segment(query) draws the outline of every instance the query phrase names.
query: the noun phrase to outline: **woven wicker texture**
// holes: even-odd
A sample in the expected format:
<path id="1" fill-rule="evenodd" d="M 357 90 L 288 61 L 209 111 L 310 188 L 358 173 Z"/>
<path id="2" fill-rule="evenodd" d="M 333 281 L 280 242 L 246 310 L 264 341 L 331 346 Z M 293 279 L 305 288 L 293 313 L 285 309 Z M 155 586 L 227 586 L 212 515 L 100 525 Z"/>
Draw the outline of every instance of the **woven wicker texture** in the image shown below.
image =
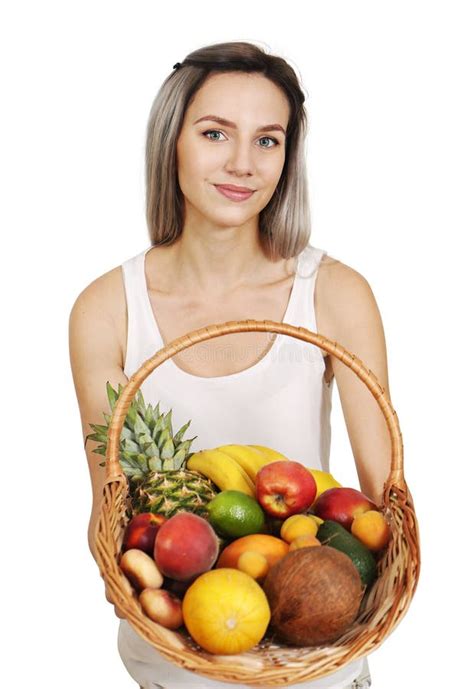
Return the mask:
<path id="1" fill-rule="evenodd" d="M 417 586 L 420 566 L 419 531 L 412 498 L 405 481 L 403 471 L 403 443 L 397 415 L 378 380 L 357 356 L 349 352 L 340 344 L 314 332 L 287 324 L 266 320 L 246 320 L 210 325 L 182 336 L 156 352 L 130 379 L 118 399 L 110 422 L 106 459 L 106 476 L 100 513 L 95 532 L 98 565 L 106 586 L 108 598 L 114 603 L 137 633 L 170 661 L 186 669 L 219 681 L 245 684 L 256 687 L 277 687 L 316 679 L 336 671 L 353 660 L 373 652 L 395 628 L 406 613 Z M 378 561 L 379 576 L 364 598 L 356 621 L 336 643 L 317 647 L 299 647 L 283 645 L 277 642 L 268 631 L 260 643 L 249 651 L 238 655 L 212 655 L 200 648 L 187 633 L 168 630 L 145 616 L 136 597 L 130 594 L 130 586 L 118 565 L 127 517 L 125 504 L 128 493 L 127 481 L 119 462 L 120 435 L 129 407 L 142 383 L 156 368 L 171 357 L 194 344 L 227 334 L 253 331 L 263 331 L 286 335 L 313 344 L 337 358 L 352 370 L 366 385 L 379 405 L 387 424 L 391 441 L 391 471 L 384 486 L 382 510 L 391 527 L 391 538 L 383 557 Z"/>

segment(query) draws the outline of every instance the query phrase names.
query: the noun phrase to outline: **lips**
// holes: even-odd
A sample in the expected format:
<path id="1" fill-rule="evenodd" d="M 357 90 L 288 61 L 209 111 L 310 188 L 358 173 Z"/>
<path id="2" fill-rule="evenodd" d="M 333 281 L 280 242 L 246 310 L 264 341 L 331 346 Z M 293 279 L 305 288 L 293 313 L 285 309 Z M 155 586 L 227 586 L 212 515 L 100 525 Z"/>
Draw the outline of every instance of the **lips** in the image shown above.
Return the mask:
<path id="1" fill-rule="evenodd" d="M 250 198 L 254 192 L 253 190 L 243 187 L 236 187 L 233 185 L 214 185 L 217 190 L 223 195 L 227 198 L 234 201 L 242 201 L 246 200 Z"/>
<path id="2" fill-rule="evenodd" d="M 251 192 L 255 191 L 251 189 L 243 186 L 232 185 L 228 184 L 225 184 L 221 185 L 214 185 L 220 188 L 227 189 L 231 191 L 246 193 Z"/>

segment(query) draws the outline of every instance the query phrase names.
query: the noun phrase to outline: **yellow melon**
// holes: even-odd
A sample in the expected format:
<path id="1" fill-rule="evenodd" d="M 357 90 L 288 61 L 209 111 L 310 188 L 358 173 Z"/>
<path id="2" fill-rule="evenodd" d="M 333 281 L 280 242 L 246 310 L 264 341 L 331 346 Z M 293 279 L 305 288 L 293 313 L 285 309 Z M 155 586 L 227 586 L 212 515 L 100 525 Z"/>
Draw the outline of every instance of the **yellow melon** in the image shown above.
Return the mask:
<path id="1" fill-rule="evenodd" d="M 249 575 L 239 570 L 230 568 L 212 569 L 199 576 L 186 591 L 183 601 L 182 608 L 184 623 L 189 633 L 196 642 L 209 653 L 229 655 L 237 654 L 247 651 L 259 642 L 265 634 L 271 615 L 269 604 L 261 586 Z"/>

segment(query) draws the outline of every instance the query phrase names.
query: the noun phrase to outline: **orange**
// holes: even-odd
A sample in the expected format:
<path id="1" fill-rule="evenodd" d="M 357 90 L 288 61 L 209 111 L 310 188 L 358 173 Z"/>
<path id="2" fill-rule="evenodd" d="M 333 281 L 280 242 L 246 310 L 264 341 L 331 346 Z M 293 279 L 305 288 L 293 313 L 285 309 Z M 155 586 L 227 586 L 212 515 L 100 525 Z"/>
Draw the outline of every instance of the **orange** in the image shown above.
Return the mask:
<path id="1" fill-rule="evenodd" d="M 186 591 L 183 601 L 182 608 L 184 623 L 190 635 L 201 647 L 213 654 L 237 654 L 247 651 L 259 642 L 264 635 L 270 620 L 271 614 L 269 603 L 261 586 L 249 575 L 236 569 L 222 568 L 210 570 L 199 576 Z"/>
<path id="2" fill-rule="evenodd" d="M 353 521 L 351 527 L 351 531 L 352 535 L 359 539 L 369 550 L 374 551 L 381 550 L 388 542 L 390 538 L 390 528 L 382 513 L 376 510 L 369 510 L 356 516 Z"/>
<path id="3" fill-rule="evenodd" d="M 263 534 L 251 534 L 235 540 L 222 550 L 216 564 L 216 568 L 228 567 L 237 568 L 238 559 L 242 553 L 249 550 L 258 552 L 265 556 L 270 567 L 287 554 L 289 547 L 285 541 L 274 536 Z"/>

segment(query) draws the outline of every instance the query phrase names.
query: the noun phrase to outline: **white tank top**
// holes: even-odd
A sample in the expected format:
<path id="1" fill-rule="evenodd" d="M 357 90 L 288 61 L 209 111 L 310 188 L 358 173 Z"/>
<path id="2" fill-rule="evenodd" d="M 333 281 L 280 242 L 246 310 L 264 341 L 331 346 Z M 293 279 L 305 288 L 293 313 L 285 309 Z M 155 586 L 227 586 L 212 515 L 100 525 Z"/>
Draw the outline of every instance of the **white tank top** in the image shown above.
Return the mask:
<path id="1" fill-rule="evenodd" d="M 151 373 L 141 386 L 145 402 L 155 405 L 160 401 L 160 411 L 172 411 L 173 433 L 191 419 L 186 438 L 197 436 L 191 447 L 192 452 L 227 444 L 248 444 L 268 446 L 309 467 L 329 471 L 331 397 L 334 377 L 328 385 L 324 379 L 325 367 L 323 351 L 313 345 L 278 333 L 269 351 L 251 367 L 233 374 L 215 377 L 202 377 L 186 372 L 169 359 Z M 155 319 L 148 293 L 145 272 L 145 254 L 154 247 L 150 247 L 122 264 L 128 315 L 127 349 L 124 373 L 129 378 L 140 368 L 143 362 L 164 346 L 159 327 L 159 313 Z M 299 254 L 291 295 L 282 322 L 317 332 L 314 303 L 315 282 L 321 259 L 327 252 L 309 245 Z"/>
<path id="2" fill-rule="evenodd" d="M 174 434 L 191 418 L 191 423 L 184 437 L 196 437 L 191 447 L 192 451 L 228 444 L 251 444 L 268 446 L 309 467 L 329 471 L 331 399 L 334 377 L 328 385 L 324 379 L 325 367 L 322 350 L 312 345 L 278 333 L 269 351 L 254 365 L 237 373 L 215 377 L 202 377 L 186 372 L 169 359 L 151 373 L 141 386 L 145 402 L 155 405 L 160 401 L 160 411 L 171 411 Z M 149 248 L 123 263 L 122 267 L 128 314 L 127 350 L 123 373 L 129 378 L 164 345 L 159 328 L 159 314 L 155 317 L 148 294 L 145 272 L 145 254 L 154 247 Z M 222 683 L 185 670 L 166 660 L 136 633 L 126 620 L 120 620 L 118 636 L 119 654 L 130 675 L 144 688 L 189 689 L 246 689 L 247 685 Z M 291 294 L 282 322 L 317 332 L 314 303 L 314 293 L 317 274 L 321 259 L 327 252 L 309 245 L 299 254 Z M 322 679 L 288 686 L 298 689 L 345 689 L 359 673 L 363 663 L 360 659 Z"/>

